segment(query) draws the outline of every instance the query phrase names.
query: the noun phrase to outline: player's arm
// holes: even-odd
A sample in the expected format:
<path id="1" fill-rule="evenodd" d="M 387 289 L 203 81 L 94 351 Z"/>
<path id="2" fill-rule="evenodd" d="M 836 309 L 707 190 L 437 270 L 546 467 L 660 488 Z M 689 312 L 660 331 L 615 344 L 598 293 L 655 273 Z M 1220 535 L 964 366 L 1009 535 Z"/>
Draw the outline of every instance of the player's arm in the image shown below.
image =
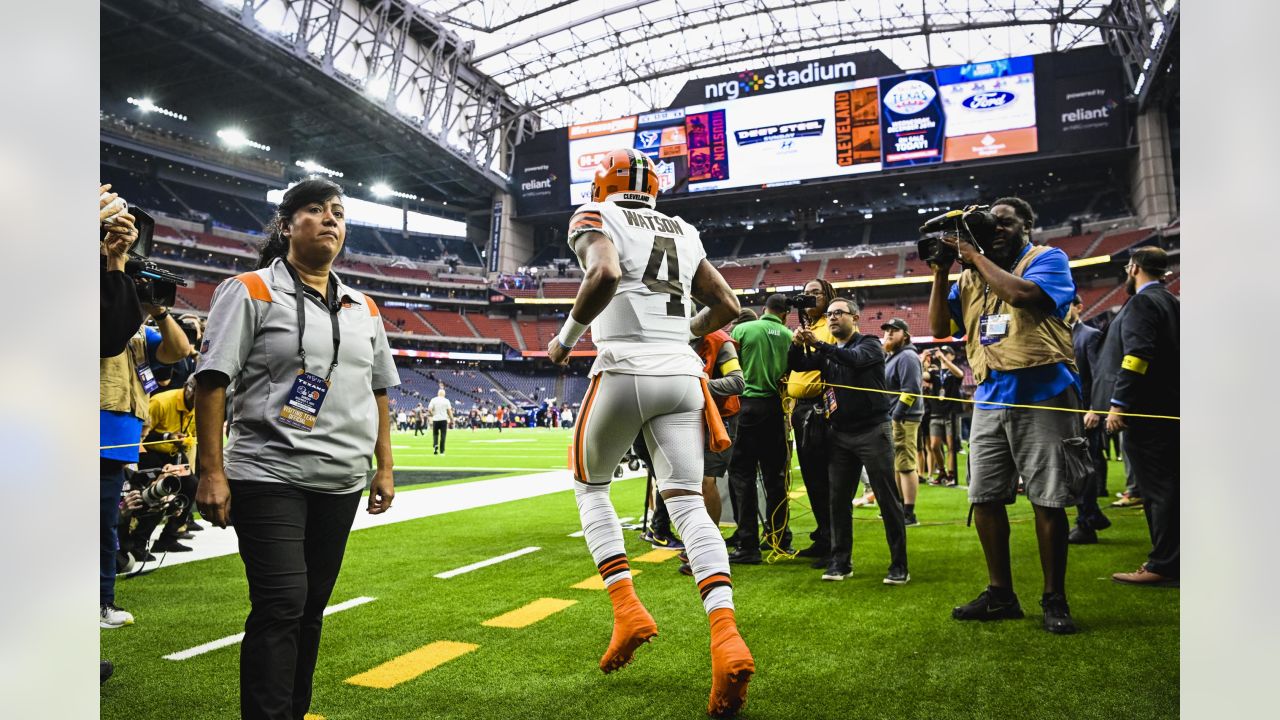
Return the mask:
<path id="1" fill-rule="evenodd" d="M 740 312 L 740 305 L 736 295 L 720 274 L 704 257 L 699 263 L 692 280 L 691 296 L 705 307 L 690 320 L 690 331 L 696 337 L 702 337 L 729 324 L 737 318 Z"/>
<path id="2" fill-rule="evenodd" d="M 570 351 L 587 329 L 589 325 L 607 306 L 613 297 L 622 276 L 620 261 L 616 248 L 611 239 L 603 233 L 589 231 L 578 234 L 573 247 L 584 270 L 584 279 L 577 294 L 573 307 L 560 332 L 549 344 L 548 357 L 556 364 L 563 365 L 567 363 Z"/>

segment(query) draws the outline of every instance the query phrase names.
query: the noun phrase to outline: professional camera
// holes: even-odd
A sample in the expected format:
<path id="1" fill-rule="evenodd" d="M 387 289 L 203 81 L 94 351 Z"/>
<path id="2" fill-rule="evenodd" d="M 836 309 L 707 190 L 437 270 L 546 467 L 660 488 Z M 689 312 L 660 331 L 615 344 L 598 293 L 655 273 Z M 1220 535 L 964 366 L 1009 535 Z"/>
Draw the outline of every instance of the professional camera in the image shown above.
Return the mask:
<path id="1" fill-rule="evenodd" d="M 149 214 L 137 207 L 129 208 L 129 213 L 134 216 L 134 223 L 138 232 L 138 238 L 129 251 L 130 256 L 126 263 L 124 272 L 134 279 L 139 301 L 144 304 L 148 304 L 165 307 L 172 307 L 176 302 L 176 287 L 188 285 L 186 280 L 181 276 L 168 272 L 149 259 L 153 245 L 155 221 Z"/>
<path id="2" fill-rule="evenodd" d="M 180 494 L 182 488 L 181 477 L 190 474 L 189 466 L 183 465 L 134 471 L 128 479 L 128 485 L 131 489 L 139 490 L 144 509 L 136 514 L 149 513 L 158 513 L 166 515 L 177 516 L 185 511 L 188 503 L 187 498 Z"/>
<path id="3" fill-rule="evenodd" d="M 984 254 L 990 249 L 996 226 L 996 220 L 989 210 L 989 206 L 984 205 L 949 211 L 928 221 L 920 227 L 920 231 L 924 236 L 917 242 L 917 249 L 920 259 L 931 265 L 948 265 L 956 261 L 958 257 L 956 251 L 942 242 L 944 236 L 957 236 L 976 246 Z"/>
<path id="4" fill-rule="evenodd" d="M 788 309 L 796 309 L 801 327 L 808 328 L 808 317 L 805 311 L 809 309 L 817 307 L 817 298 L 811 295 L 802 293 L 785 298 Z"/>

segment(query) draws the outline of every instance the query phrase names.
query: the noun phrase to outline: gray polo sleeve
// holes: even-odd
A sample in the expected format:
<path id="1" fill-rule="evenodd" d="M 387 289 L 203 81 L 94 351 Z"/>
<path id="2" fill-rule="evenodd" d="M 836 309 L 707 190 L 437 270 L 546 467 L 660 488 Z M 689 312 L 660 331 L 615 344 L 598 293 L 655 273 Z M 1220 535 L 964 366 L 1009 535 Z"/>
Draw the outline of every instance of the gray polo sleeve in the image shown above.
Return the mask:
<path id="1" fill-rule="evenodd" d="M 246 285 L 234 277 L 221 283 L 215 290 L 196 369 L 196 375 L 206 371 L 216 371 L 231 379 L 236 378 L 244 367 L 253 344 L 259 318 L 259 310 Z"/>
<path id="2" fill-rule="evenodd" d="M 401 383 L 388 340 L 385 326 L 372 298 L 366 295 L 364 300 L 374 311 L 371 315 L 371 320 L 375 326 L 372 339 L 373 353 L 372 384 L 372 390 L 381 390 L 397 386 Z"/>

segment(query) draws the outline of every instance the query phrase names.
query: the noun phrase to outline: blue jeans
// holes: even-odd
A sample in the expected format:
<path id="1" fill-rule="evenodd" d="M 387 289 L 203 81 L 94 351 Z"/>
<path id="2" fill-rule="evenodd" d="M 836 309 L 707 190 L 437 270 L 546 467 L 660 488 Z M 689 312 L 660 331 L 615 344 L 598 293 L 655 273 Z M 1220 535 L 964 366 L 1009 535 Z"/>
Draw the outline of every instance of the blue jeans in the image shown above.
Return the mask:
<path id="1" fill-rule="evenodd" d="M 125 462 L 101 458 L 100 463 L 100 605 L 114 603 L 115 597 L 116 553 L 118 548 L 117 527 L 119 519 L 119 507 L 124 481 L 123 467 Z"/>

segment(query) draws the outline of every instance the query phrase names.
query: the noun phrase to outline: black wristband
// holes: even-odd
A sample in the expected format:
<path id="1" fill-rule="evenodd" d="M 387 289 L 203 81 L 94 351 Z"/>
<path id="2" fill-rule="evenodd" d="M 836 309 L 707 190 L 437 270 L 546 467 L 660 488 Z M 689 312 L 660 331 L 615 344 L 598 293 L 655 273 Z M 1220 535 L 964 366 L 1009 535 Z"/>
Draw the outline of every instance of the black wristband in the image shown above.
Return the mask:
<path id="1" fill-rule="evenodd" d="M 166 309 L 160 315 L 152 316 L 154 321 L 158 324 L 165 318 L 171 316 L 170 310 Z"/>

